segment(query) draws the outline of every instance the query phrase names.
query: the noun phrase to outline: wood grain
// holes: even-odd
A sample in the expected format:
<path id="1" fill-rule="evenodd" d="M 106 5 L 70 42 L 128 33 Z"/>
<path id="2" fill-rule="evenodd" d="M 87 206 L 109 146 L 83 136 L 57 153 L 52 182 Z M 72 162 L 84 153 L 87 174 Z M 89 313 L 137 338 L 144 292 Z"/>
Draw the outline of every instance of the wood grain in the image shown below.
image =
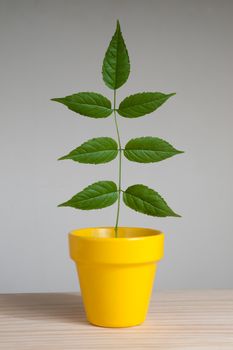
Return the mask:
<path id="1" fill-rule="evenodd" d="M 209 290 L 207 291 L 184 291 L 156 292 L 151 300 L 150 310 L 147 320 L 143 325 L 131 328 L 119 329 L 108 329 L 92 326 L 86 322 L 80 295 L 69 293 L 31 294 L 16 294 L 0 295 L 0 350 L 53 350 L 116 349 L 139 349 L 144 350 L 149 349 L 210 350 L 233 350 L 233 290 Z"/>

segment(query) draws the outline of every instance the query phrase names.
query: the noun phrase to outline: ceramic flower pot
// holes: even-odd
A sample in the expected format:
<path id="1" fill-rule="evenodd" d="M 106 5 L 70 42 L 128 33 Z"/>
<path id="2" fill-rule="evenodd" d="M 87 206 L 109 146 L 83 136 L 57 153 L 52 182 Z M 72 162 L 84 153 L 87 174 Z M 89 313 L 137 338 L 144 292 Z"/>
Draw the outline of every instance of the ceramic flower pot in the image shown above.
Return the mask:
<path id="1" fill-rule="evenodd" d="M 160 231 L 144 228 L 131 228 L 123 227 L 118 229 L 118 238 L 114 238 L 114 228 L 110 227 L 102 227 L 98 228 L 89 228 L 74 230 L 69 235 L 70 256 L 76 263 L 79 278 L 82 297 L 88 321 L 93 324 L 104 327 L 126 327 L 138 325 L 144 321 L 146 317 L 156 271 L 157 263 L 163 256 L 164 236 Z"/>

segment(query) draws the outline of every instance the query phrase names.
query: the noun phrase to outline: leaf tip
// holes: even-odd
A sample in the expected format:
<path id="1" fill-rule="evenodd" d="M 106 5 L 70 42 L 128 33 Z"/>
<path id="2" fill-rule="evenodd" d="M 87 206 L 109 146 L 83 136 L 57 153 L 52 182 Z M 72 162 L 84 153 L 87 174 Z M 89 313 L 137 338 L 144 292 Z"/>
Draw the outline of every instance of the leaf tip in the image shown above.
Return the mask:
<path id="1" fill-rule="evenodd" d="M 171 216 L 176 217 L 177 217 L 181 218 L 182 216 L 174 212 L 173 211 L 173 215 Z"/>
<path id="2" fill-rule="evenodd" d="M 67 159 L 67 157 L 65 156 L 63 156 L 57 159 L 58 161 Z"/>
<path id="3" fill-rule="evenodd" d="M 116 29 L 119 30 L 121 30 L 120 25 L 120 23 L 118 19 L 117 20 Z"/>
<path id="4" fill-rule="evenodd" d="M 175 149 L 175 154 L 178 154 L 176 155 L 181 154 L 185 153 L 185 151 Z"/>
<path id="5" fill-rule="evenodd" d="M 169 94 L 168 93 L 168 97 L 172 97 L 172 96 L 176 95 L 176 92 L 174 92 Z"/>
<path id="6" fill-rule="evenodd" d="M 61 98 L 54 98 L 50 99 L 51 101 L 60 102 L 64 99 Z"/>

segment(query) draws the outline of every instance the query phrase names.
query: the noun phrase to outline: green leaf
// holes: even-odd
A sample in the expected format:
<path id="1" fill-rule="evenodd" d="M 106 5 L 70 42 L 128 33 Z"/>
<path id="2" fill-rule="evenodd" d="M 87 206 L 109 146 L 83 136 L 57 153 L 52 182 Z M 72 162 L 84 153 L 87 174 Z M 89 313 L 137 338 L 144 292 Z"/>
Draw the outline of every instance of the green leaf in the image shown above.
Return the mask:
<path id="1" fill-rule="evenodd" d="M 69 159 L 82 163 L 97 164 L 107 163 L 117 157 L 118 151 L 118 146 L 117 142 L 113 139 L 109 137 L 100 137 L 98 138 L 94 138 L 85 142 L 80 146 L 72 151 L 68 154 L 58 159 L 60 160 Z"/>
<path id="2" fill-rule="evenodd" d="M 78 209 L 86 210 L 99 209 L 104 208 L 110 206 L 117 201 L 118 195 L 117 187 L 115 183 L 111 181 L 100 181 L 95 183 L 94 183 L 87 187 L 85 189 L 74 196 L 69 200 L 59 205 L 59 207 L 69 206 Z"/>
<path id="3" fill-rule="evenodd" d="M 164 103 L 165 103 L 167 99 L 176 94 L 174 93 L 166 94 L 158 92 L 144 92 L 142 93 L 138 93 L 125 98 L 120 104 L 119 106 L 118 113 L 122 116 L 128 118 L 135 118 L 140 117 L 153 112 L 154 111 Z"/>
<path id="4" fill-rule="evenodd" d="M 98 93 L 90 92 L 82 92 L 75 94 L 61 98 L 53 98 L 52 100 L 63 104 L 71 110 L 84 116 L 95 118 L 104 118 L 109 116 L 112 112 L 111 106 L 111 102 L 107 98 L 102 95 Z"/>
<path id="5" fill-rule="evenodd" d="M 116 31 L 110 43 L 105 55 L 102 68 L 102 73 L 103 79 L 105 83 L 109 88 L 113 89 L 117 89 L 123 85 L 127 81 L 130 71 L 130 63 L 128 54 L 126 46 L 122 35 L 120 25 L 118 20 L 117 22 Z"/>
<path id="6" fill-rule="evenodd" d="M 176 214 L 167 204 L 163 198 L 156 192 L 152 189 L 148 188 L 148 187 L 141 184 L 137 184 L 127 188 L 123 195 L 123 200 L 126 205 L 132 209 L 138 212 L 146 214 L 151 216 L 164 217 L 171 216 L 176 217 L 180 217 L 180 215 Z"/>
<path id="7" fill-rule="evenodd" d="M 124 152 L 125 157 L 129 160 L 140 163 L 145 163 L 158 162 L 171 157 L 177 154 L 183 153 L 183 151 L 176 150 L 173 146 L 164 140 L 156 137 L 142 137 L 140 138 L 132 139 L 126 144 Z"/>

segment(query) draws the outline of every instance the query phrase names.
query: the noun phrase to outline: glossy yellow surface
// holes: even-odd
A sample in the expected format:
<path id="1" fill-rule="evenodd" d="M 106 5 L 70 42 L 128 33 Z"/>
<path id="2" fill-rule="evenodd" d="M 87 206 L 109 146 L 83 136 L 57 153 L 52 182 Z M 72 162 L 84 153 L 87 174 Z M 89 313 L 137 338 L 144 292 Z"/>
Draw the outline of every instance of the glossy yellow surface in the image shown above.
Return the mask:
<path id="1" fill-rule="evenodd" d="M 135 228 L 119 227 L 119 238 L 114 238 L 114 228 L 110 227 L 102 227 L 98 228 L 90 228 L 75 230 L 69 234 L 70 256 L 76 263 L 84 305 L 87 317 L 90 323 L 104 327 L 126 327 L 138 325 L 144 321 L 146 316 L 150 299 L 157 263 L 163 257 L 164 235 L 160 231 L 144 228 Z"/>

